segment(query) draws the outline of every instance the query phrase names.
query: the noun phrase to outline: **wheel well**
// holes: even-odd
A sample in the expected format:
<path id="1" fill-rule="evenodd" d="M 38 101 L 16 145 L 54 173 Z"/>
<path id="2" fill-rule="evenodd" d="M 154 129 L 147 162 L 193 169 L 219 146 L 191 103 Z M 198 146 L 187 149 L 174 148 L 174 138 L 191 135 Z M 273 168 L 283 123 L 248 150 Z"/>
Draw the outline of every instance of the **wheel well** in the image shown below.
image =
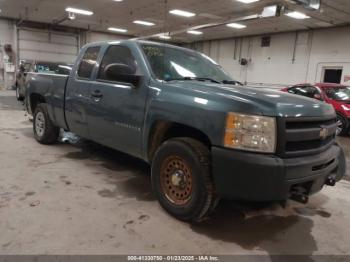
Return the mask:
<path id="1" fill-rule="evenodd" d="M 209 150 L 211 147 L 211 142 L 208 136 L 204 133 L 198 129 L 189 126 L 174 122 L 162 121 L 158 121 L 154 123 L 150 131 L 148 147 L 148 158 L 151 162 L 157 149 L 163 142 L 171 138 L 180 137 L 189 137 L 197 140 L 203 143 Z"/>
<path id="2" fill-rule="evenodd" d="M 336 112 L 336 115 L 341 117 L 345 118 L 345 117 L 342 113 L 338 112 Z"/>
<path id="3" fill-rule="evenodd" d="M 35 110 L 37 105 L 41 103 L 45 103 L 46 102 L 44 97 L 42 95 L 36 94 L 35 93 L 30 95 L 30 105 L 32 114 L 34 114 Z"/>

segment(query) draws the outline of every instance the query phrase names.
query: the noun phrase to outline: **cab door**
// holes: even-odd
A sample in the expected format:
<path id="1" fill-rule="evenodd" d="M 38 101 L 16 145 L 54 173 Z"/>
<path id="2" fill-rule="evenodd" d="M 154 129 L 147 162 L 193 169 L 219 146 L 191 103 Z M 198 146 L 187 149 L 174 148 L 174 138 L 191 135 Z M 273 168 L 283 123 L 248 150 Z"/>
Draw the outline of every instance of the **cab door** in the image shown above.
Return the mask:
<path id="1" fill-rule="evenodd" d="M 96 78 L 91 84 L 91 102 L 88 113 L 88 122 L 91 138 L 97 142 L 127 153 L 136 156 L 141 156 L 142 130 L 144 119 L 147 90 L 145 83 L 144 74 L 140 66 L 143 63 L 135 58 L 141 56 L 134 53 L 138 51 L 121 44 L 116 44 L 107 47 L 96 74 Z M 110 78 L 106 73 L 106 68 L 116 64 L 126 65 L 131 69 L 135 78 L 139 77 L 138 83 L 132 83 L 123 77 Z"/>
<path id="2" fill-rule="evenodd" d="M 85 138 L 90 138 L 89 133 L 88 127 L 87 110 L 91 102 L 91 96 L 90 92 L 91 84 L 91 79 L 94 68 L 96 65 L 100 50 L 100 46 L 93 46 L 88 48 L 84 51 L 86 52 L 82 51 L 83 55 L 77 61 L 77 68 L 73 71 L 72 71 L 68 81 L 66 90 L 65 111 L 66 119 L 69 129 L 73 132 Z"/>

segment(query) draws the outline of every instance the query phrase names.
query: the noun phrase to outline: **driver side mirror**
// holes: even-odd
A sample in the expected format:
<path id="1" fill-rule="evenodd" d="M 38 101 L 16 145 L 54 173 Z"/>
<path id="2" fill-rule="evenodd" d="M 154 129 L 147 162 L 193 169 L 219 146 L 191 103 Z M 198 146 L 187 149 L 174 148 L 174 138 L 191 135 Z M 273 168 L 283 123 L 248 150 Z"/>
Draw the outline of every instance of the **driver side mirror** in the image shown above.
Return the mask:
<path id="1" fill-rule="evenodd" d="M 140 81 L 141 77 L 140 75 L 136 75 L 136 69 L 131 67 L 131 66 L 124 64 L 117 63 L 113 63 L 113 64 L 108 65 L 104 70 L 105 79 L 111 81 L 124 82 L 129 83 L 137 87 Z"/>

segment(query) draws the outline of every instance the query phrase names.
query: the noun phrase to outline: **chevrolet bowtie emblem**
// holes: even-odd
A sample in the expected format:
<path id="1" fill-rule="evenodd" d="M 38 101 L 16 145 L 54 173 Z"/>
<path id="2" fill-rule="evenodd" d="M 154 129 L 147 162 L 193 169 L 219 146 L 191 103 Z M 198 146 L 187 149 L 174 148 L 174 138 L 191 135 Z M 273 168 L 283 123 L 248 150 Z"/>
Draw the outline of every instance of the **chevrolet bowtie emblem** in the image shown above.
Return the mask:
<path id="1" fill-rule="evenodd" d="M 321 140 L 325 140 L 328 136 L 328 129 L 326 128 L 321 127 L 320 134 L 320 138 Z"/>

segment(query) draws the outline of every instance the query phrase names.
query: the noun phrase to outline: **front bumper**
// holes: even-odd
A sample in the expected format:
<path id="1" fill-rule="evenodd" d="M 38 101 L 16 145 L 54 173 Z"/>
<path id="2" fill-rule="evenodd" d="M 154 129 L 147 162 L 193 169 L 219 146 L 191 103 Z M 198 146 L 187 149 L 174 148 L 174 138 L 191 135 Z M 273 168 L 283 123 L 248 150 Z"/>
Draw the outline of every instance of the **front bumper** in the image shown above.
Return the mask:
<path id="1" fill-rule="evenodd" d="M 327 180 L 330 176 L 334 177 L 337 182 L 345 175 L 345 159 L 343 151 L 338 145 L 333 145 L 328 150 L 316 155 L 294 158 L 283 159 L 276 156 L 252 153 L 217 147 L 212 147 L 212 160 L 213 176 L 216 193 L 223 197 L 235 199 L 254 201 L 272 201 L 285 200 L 289 198 L 296 187 L 305 189 L 304 195 L 309 195 L 322 189 Z"/>

